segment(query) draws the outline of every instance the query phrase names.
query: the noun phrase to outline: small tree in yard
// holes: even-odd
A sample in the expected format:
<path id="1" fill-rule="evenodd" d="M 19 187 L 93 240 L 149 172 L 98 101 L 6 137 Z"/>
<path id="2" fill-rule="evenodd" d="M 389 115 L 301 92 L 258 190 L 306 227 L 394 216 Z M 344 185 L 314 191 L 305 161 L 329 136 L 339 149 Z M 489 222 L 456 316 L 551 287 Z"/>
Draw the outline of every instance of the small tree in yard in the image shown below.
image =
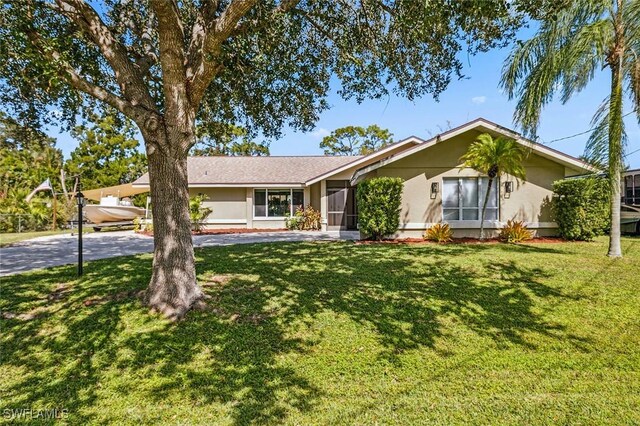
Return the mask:
<path id="1" fill-rule="evenodd" d="M 545 0 L 437 2 L 411 1 L 257 0 L 27 0 L 4 2 L 0 12 L 0 95 L 3 110 L 24 121 L 39 124 L 58 118 L 49 113 L 52 107 L 61 112 L 61 121 L 72 126 L 77 118 L 87 117 L 106 104 L 135 122 L 145 142 L 154 210 L 154 254 L 151 279 L 143 302 L 173 319 L 181 318 L 192 307 L 202 305 L 204 294 L 197 284 L 189 211 L 187 156 L 196 141 L 198 123 L 215 123 L 220 130 L 236 124 L 248 130 L 248 136 L 278 137 L 285 126 L 304 131 L 312 130 L 320 112 L 330 107 L 326 99 L 333 76 L 341 83 L 340 94 L 347 99 L 381 98 L 389 95 L 390 90 L 411 100 L 425 94 L 439 95 L 453 77 L 462 77 L 459 52 L 465 47 L 471 54 L 504 43 L 523 22 L 524 14 L 537 12 L 551 3 Z"/>
<path id="2" fill-rule="evenodd" d="M 189 209 L 190 217 L 193 227 L 193 231 L 199 232 L 202 230 L 203 222 L 212 212 L 212 209 L 206 207 L 202 207 L 202 202 L 208 198 L 206 195 L 200 194 L 196 196 L 191 198 L 189 202 Z"/>
<path id="3" fill-rule="evenodd" d="M 466 154 L 461 157 L 464 166 L 472 168 L 488 176 L 488 183 L 486 192 L 483 203 L 480 220 L 480 239 L 484 240 L 484 222 L 486 209 L 490 195 L 494 180 L 504 174 L 509 174 L 513 176 L 517 179 L 525 179 L 525 170 L 522 163 L 526 155 L 526 153 L 522 146 L 515 140 L 503 137 L 494 138 L 489 134 L 485 133 L 478 136 L 475 142 L 471 144 Z"/>
<path id="4" fill-rule="evenodd" d="M 358 224 L 362 233 L 376 240 L 380 240 L 385 236 L 395 233 L 398 230 L 400 221 L 400 208 L 403 185 L 403 180 L 399 178 L 381 177 L 364 181 L 357 186 Z"/>

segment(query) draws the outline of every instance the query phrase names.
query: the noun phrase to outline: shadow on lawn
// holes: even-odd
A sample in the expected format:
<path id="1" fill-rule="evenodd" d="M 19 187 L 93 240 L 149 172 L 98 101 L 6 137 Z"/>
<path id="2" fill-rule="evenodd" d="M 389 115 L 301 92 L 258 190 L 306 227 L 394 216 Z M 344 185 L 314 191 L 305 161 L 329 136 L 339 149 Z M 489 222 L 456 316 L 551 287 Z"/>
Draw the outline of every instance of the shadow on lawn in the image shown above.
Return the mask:
<path id="1" fill-rule="evenodd" d="M 150 259 L 142 257 L 92 262 L 84 279 L 75 282 L 72 267 L 4 278 L 1 300 L 3 312 L 30 313 L 32 318 L 3 320 L 2 364 L 25 369 L 30 372 L 3 391 L 12 407 L 63 407 L 73 414 L 74 422 L 98 421 L 89 409 L 98 402 L 105 371 L 118 372 L 113 380 L 119 383 L 108 392 L 139 394 L 146 403 L 171 404 L 175 400 L 187 407 L 215 402 L 224 404 L 236 424 L 275 422 L 283 420 L 292 410 L 307 411 L 322 394 L 315 385 L 279 360 L 283 355 L 306 352 L 315 342 L 294 336 L 299 323 L 325 312 L 346 316 L 359 323 L 372 326 L 383 349 L 382 356 L 394 362 L 404 351 L 433 346 L 446 331 L 445 321 L 461 322 L 476 334 L 493 339 L 498 346 L 519 345 L 533 347 L 526 335 L 535 334 L 580 345 L 585 342 L 568 334 L 561 325 L 549 323 L 535 310 L 536 298 L 568 298 L 542 282 L 550 276 L 543 271 L 508 260 L 490 259 L 471 266 L 462 266 L 450 258 L 485 251 L 485 246 L 418 246 L 412 248 L 316 243 L 238 246 L 197 251 L 199 278 L 215 312 L 193 313 L 183 322 L 169 325 L 148 314 L 131 295 L 145 287 L 149 277 Z M 515 247 L 512 251 L 552 250 L 538 247 Z"/>

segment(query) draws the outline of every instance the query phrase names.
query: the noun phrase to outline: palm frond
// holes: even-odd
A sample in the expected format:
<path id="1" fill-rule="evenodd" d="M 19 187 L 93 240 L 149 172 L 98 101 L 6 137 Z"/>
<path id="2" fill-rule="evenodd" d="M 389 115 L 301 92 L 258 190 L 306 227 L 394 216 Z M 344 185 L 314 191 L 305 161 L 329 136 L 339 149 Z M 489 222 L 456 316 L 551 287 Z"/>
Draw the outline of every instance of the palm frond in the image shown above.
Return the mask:
<path id="1" fill-rule="evenodd" d="M 520 181 L 526 179 L 526 174 L 523 162 L 527 155 L 527 151 L 518 142 L 511 138 L 501 137 L 493 138 L 489 133 L 485 133 L 478 136 L 474 142 L 469 147 L 467 151 L 460 159 L 464 166 L 474 169 L 483 174 L 490 174 L 492 170 L 498 174 L 508 174 L 513 176 Z"/>
<path id="2" fill-rule="evenodd" d="M 606 17 L 608 1 L 577 0 L 558 14 L 556 19 L 543 22 L 534 37 L 528 41 L 520 44 L 512 51 L 504 65 L 500 84 L 506 91 L 510 99 L 518 98 L 513 120 L 522 126 L 524 134 L 533 137 L 539 124 L 541 109 L 552 100 L 555 92 L 560 90 L 562 102 L 566 102 L 571 96 L 585 87 L 606 58 L 606 50 L 611 38 L 612 28 L 611 23 Z"/>
<path id="3" fill-rule="evenodd" d="M 609 114 L 609 104 L 610 100 L 608 96 L 601 104 L 591 120 L 593 130 L 586 144 L 585 149 L 584 156 L 587 161 L 593 164 L 599 164 L 606 165 L 609 161 L 609 153 L 611 146 L 609 135 L 609 127 L 610 123 Z M 619 147 L 613 146 L 619 152 L 616 154 L 622 157 L 626 149 L 628 139 L 624 125 L 624 120 L 622 120 L 622 139 Z"/>
<path id="4" fill-rule="evenodd" d="M 636 113 L 636 118 L 640 124 L 640 52 L 638 52 L 636 57 L 635 52 L 631 52 L 635 54 L 625 62 L 625 74 L 627 77 L 626 81 L 628 82 L 627 87 L 627 92 L 632 102 L 633 107 Z"/>
<path id="5" fill-rule="evenodd" d="M 593 78 L 596 72 L 601 69 L 607 54 L 607 48 L 612 41 L 613 28 L 610 20 L 599 20 L 583 26 L 578 30 L 571 40 L 565 43 L 559 55 L 562 59 L 562 90 L 561 99 L 564 104 L 575 94 L 583 89 Z"/>

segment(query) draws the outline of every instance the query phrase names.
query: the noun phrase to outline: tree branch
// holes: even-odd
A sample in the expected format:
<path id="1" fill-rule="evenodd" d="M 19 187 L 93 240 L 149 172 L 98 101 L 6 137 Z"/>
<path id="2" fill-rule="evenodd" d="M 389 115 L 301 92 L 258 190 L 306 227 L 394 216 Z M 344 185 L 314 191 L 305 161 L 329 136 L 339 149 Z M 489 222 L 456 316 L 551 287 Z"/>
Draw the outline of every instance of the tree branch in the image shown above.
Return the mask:
<path id="1" fill-rule="evenodd" d="M 141 73 L 129 59 L 126 47 L 119 42 L 94 9 L 83 0 L 56 0 L 57 10 L 78 26 L 100 50 L 114 72 L 116 79 L 124 97 L 134 105 L 140 104 L 149 110 L 155 112 L 156 108 L 147 88 Z"/>
<path id="2" fill-rule="evenodd" d="M 109 91 L 101 87 L 90 82 L 76 72 L 74 68 L 65 60 L 59 52 L 45 45 L 39 35 L 36 31 L 28 31 L 28 36 L 31 41 L 43 55 L 54 63 L 59 65 L 59 73 L 72 87 L 101 101 L 106 103 L 134 120 L 142 118 L 142 109 L 137 107 L 128 101 Z"/>
<path id="3" fill-rule="evenodd" d="M 221 68 L 221 64 L 217 63 L 214 58 L 220 51 L 222 45 L 230 36 L 243 16 L 256 4 L 258 0 L 233 0 L 217 19 L 205 23 L 199 35 L 201 41 L 190 46 L 189 59 L 193 58 L 193 62 L 190 61 L 187 73 L 190 77 L 189 83 L 191 104 L 194 108 L 198 106 L 206 90 L 214 76 Z"/>

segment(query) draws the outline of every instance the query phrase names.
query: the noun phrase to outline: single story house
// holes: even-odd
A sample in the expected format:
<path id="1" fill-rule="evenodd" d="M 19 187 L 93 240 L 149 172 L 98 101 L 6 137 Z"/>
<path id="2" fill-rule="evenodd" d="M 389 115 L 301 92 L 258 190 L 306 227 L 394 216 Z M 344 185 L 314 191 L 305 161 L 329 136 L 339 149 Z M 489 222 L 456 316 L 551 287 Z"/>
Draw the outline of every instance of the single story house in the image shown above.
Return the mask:
<path id="1" fill-rule="evenodd" d="M 401 177 L 404 181 L 399 230 L 396 237 L 415 237 L 423 235 L 426 229 L 435 223 L 446 222 L 453 228 L 455 237 L 478 236 L 480 212 L 487 180 L 475 170 L 462 167 L 459 159 L 480 133 L 512 137 L 527 148 L 529 153 L 525 162 L 527 181 L 517 182 L 512 176 L 505 176 L 493 188 L 487 211 L 485 225 L 489 233 L 494 233 L 509 219 L 522 220 L 539 235 L 554 235 L 557 225 L 551 220 L 550 207 L 553 181 L 593 171 L 592 167 L 579 159 L 526 139 L 517 133 L 484 119 L 480 118 L 426 140 L 412 136 L 365 156 L 189 157 L 188 162 L 189 189 L 192 196 L 203 192 L 208 198 L 204 205 L 213 210 L 206 221 L 208 228 L 284 228 L 287 214 L 293 214 L 298 206 L 309 205 L 321 212 L 323 230 L 357 230 L 357 210 L 355 189 L 362 180 L 380 176 Z M 149 187 L 148 174 L 134 182 L 134 187 Z"/>

